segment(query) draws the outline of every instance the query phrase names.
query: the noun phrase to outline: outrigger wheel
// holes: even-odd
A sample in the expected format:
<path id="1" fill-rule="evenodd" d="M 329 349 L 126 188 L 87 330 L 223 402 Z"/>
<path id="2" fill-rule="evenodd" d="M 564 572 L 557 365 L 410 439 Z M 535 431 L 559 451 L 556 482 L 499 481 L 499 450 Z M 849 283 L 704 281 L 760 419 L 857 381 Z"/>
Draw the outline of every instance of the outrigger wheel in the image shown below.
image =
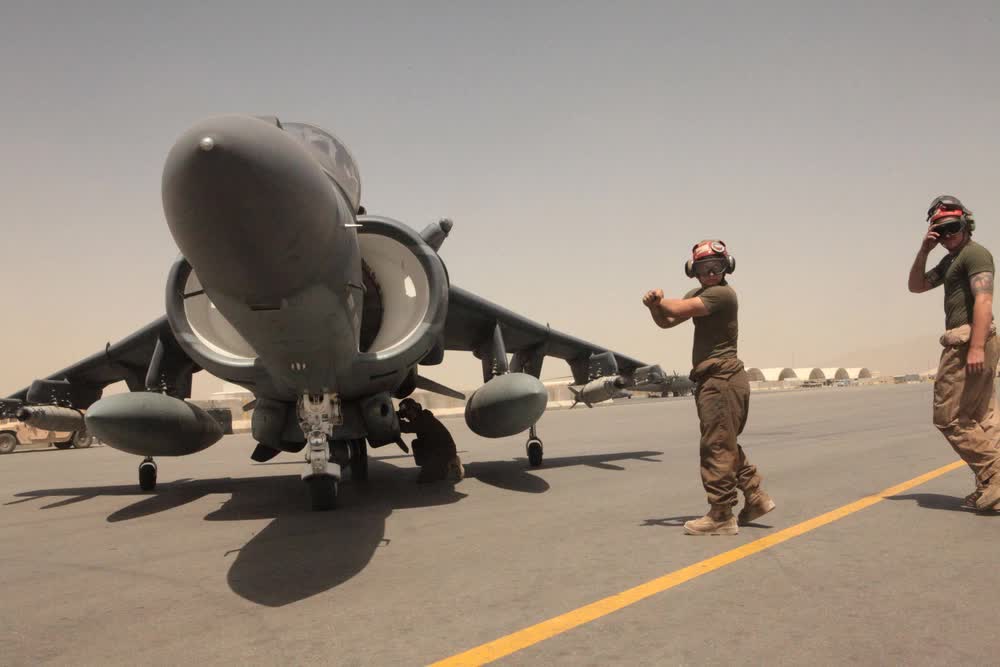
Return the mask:
<path id="1" fill-rule="evenodd" d="M 528 440 L 526 447 L 529 463 L 531 467 L 538 467 L 542 465 L 543 459 L 543 444 L 541 440 L 536 437 L 533 437 Z"/>
<path id="2" fill-rule="evenodd" d="M 538 467 L 542 465 L 543 459 L 543 443 L 537 435 L 536 427 L 533 423 L 529 430 L 529 438 L 526 444 L 526 449 L 530 467 Z"/>
<path id="3" fill-rule="evenodd" d="M 144 491 L 151 491 L 155 489 L 157 480 L 157 467 L 152 457 L 146 457 L 139 466 L 139 482 L 140 488 Z"/>

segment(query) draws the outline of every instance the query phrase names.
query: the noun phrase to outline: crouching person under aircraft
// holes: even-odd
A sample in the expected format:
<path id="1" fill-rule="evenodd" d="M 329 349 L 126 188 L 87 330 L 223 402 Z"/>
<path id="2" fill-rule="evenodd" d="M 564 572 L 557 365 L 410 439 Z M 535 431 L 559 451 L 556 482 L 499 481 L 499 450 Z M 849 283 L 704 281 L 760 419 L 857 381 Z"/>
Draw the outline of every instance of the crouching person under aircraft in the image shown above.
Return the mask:
<path id="1" fill-rule="evenodd" d="M 415 461 L 421 468 L 416 482 L 426 482 L 446 480 L 457 482 L 464 478 L 464 468 L 457 453 L 455 442 L 447 428 L 429 410 L 423 409 L 419 403 L 407 397 L 400 402 L 399 407 L 400 425 L 402 432 L 416 434 L 411 446 Z"/>
<path id="2" fill-rule="evenodd" d="M 695 396 L 701 431 L 700 451 L 702 480 L 711 508 L 704 517 L 685 523 L 685 533 L 692 535 L 737 535 L 739 525 L 746 525 L 774 509 L 776 504 L 761 487 L 761 477 L 736 440 L 746 426 L 750 396 L 749 385 L 742 361 L 737 356 L 738 322 L 737 294 L 724 278 L 735 269 L 735 259 L 720 240 L 706 240 L 695 245 L 685 268 L 686 275 L 699 281 L 700 287 L 687 293 L 683 299 L 666 299 L 661 288 L 646 292 L 642 300 L 656 324 L 662 328 L 671 328 L 690 319 L 694 321 L 693 368 L 690 378 L 696 385 Z M 733 516 L 732 507 L 737 504 L 737 490 L 744 492 L 745 504 L 738 517 Z"/>

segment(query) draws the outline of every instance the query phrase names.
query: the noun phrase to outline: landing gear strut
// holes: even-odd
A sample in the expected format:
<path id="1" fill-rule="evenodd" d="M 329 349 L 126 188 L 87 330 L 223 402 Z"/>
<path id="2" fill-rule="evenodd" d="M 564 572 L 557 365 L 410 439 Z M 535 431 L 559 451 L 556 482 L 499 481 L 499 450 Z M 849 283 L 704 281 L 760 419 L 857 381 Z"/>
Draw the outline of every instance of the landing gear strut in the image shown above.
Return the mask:
<path id="1" fill-rule="evenodd" d="M 155 489 L 157 480 L 157 467 L 152 457 L 146 457 L 141 463 L 138 470 L 139 482 L 140 488 L 144 491 L 152 491 Z"/>
<path id="2" fill-rule="evenodd" d="M 341 466 L 339 462 L 331 460 L 330 440 L 335 426 L 341 425 L 343 421 L 339 396 L 331 393 L 319 394 L 307 394 L 299 398 L 298 413 L 301 427 L 307 442 L 307 459 L 309 467 L 302 477 L 308 485 L 313 509 L 321 512 L 335 508 L 341 474 Z"/>
<path id="3" fill-rule="evenodd" d="M 530 466 L 535 467 L 541 466 L 543 461 L 543 442 L 538 438 L 535 425 L 531 425 L 529 432 L 529 438 L 526 444 L 526 450 Z"/>

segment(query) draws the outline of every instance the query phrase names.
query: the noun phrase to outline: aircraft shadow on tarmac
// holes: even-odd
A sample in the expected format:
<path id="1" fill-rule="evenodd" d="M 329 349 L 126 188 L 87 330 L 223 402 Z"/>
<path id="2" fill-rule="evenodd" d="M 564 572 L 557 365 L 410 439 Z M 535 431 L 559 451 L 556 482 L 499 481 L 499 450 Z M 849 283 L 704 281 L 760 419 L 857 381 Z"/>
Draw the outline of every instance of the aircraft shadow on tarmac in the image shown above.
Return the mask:
<path id="1" fill-rule="evenodd" d="M 637 451 L 615 454 L 591 455 L 556 458 L 546 458 L 542 467 L 538 469 L 527 468 L 527 459 L 523 457 L 511 460 L 482 462 L 474 462 L 466 465 L 466 476 L 497 488 L 528 493 L 543 493 L 551 487 L 546 480 L 534 474 L 536 470 L 548 470 L 572 466 L 586 466 L 609 471 L 625 471 L 624 467 L 614 462 L 632 460 L 657 463 L 661 461 L 652 457 L 662 455 L 660 451 Z"/>
<path id="2" fill-rule="evenodd" d="M 143 492 L 133 485 L 48 489 L 18 493 L 10 505 L 41 499 L 62 498 L 39 509 L 53 509 L 104 496 L 141 497 L 138 501 L 113 512 L 107 518 L 108 523 L 135 520 L 185 505 L 214 494 L 229 494 L 230 498 L 204 518 L 209 521 L 273 520 L 241 548 L 226 552 L 225 558 L 235 557 L 226 578 L 232 591 L 251 602 L 277 608 L 331 590 L 361 572 L 379 548 L 391 548 L 391 541 L 385 538 L 386 519 L 396 510 L 451 504 L 467 496 L 450 483 L 415 484 L 416 469 L 397 467 L 373 456 L 369 464 L 370 482 L 352 483 L 349 479 L 342 484 L 336 512 L 309 512 L 302 482 L 298 474 L 247 478 L 183 479 L 160 484 L 153 495 Z M 506 461 L 476 462 L 466 466 L 466 476 L 503 489 L 531 493 L 543 493 L 550 485 L 527 468 L 526 458 Z M 640 451 L 623 453 L 546 459 L 540 471 L 583 465 L 616 472 L 625 468 L 612 462 L 628 460 L 660 462 L 652 457 L 663 452 Z"/>

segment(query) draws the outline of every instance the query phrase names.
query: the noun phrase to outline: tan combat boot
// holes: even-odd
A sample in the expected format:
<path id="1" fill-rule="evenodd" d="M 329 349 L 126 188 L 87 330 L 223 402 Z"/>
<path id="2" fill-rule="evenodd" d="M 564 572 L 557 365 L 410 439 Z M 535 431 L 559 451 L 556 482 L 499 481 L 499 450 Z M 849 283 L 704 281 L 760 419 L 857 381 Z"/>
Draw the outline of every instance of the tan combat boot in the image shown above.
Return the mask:
<path id="1" fill-rule="evenodd" d="M 977 503 L 982 493 L 981 489 L 977 488 L 977 489 L 965 497 L 961 505 L 961 509 L 977 510 Z"/>
<path id="2" fill-rule="evenodd" d="M 712 505 L 710 511 L 701 518 L 689 521 L 684 524 L 685 533 L 689 535 L 738 535 L 737 519 L 733 516 L 731 505 Z"/>
<path id="3" fill-rule="evenodd" d="M 448 480 L 455 482 L 461 481 L 465 475 L 465 470 L 460 458 L 456 455 L 448 464 L 447 469 L 447 473 L 446 475 Z"/>
<path id="4" fill-rule="evenodd" d="M 745 498 L 744 506 L 740 512 L 737 521 L 739 526 L 745 526 L 751 523 L 756 519 L 772 511 L 776 506 L 774 502 L 768 494 L 759 489 Z"/>
<path id="5" fill-rule="evenodd" d="M 976 502 L 976 509 L 982 511 L 1000 508 L 1000 473 L 996 473 L 990 479 L 986 487 L 982 489 L 982 493 Z"/>

